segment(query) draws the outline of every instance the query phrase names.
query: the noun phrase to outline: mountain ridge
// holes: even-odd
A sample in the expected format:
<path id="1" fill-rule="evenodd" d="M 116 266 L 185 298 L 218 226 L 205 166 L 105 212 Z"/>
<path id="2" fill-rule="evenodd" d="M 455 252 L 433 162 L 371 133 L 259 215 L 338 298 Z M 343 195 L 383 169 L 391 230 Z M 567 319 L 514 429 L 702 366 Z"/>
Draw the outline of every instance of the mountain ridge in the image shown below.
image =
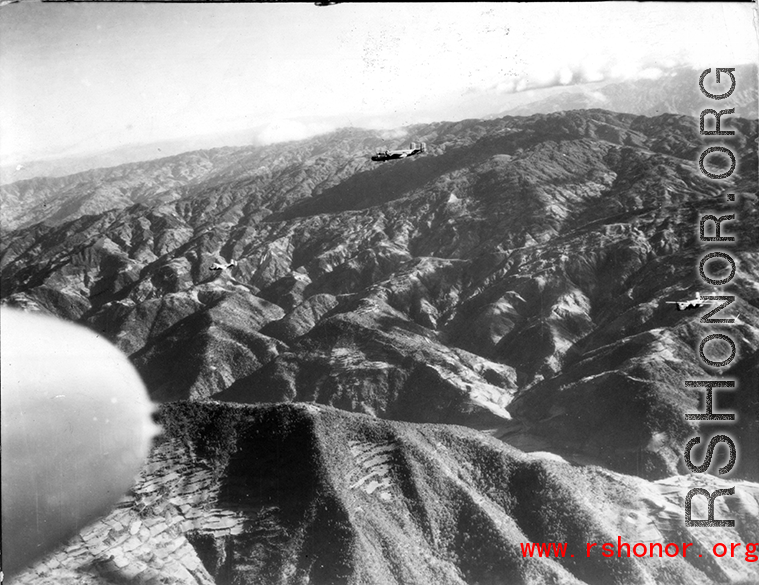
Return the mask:
<path id="1" fill-rule="evenodd" d="M 129 579 L 141 583 L 232 583 L 263 579 L 269 583 L 360 584 L 443 583 L 453 585 L 489 582 L 626 584 L 653 582 L 708 584 L 716 580 L 747 583 L 755 574 L 749 561 L 708 554 L 715 539 L 737 542 L 747 539 L 759 520 L 750 502 L 759 495 L 758 484 L 740 483 L 740 495 L 719 504 L 717 514 L 741 514 L 742 529 L 685 528 L 680 521 L 684 483 L 673 478 L 653 483 L 596 468 L 575 467 L 544 454 L 526 454 L 465 427 L 401 423 L 310 404 L 244 406 L 207 402 L 165 404 L 160 417 L 167 431 L 133 489 L 109 516 L 89 527 L 34 568 L 18 576 L 17 583 L 101 583 Z M 630 544 L 694 543 L 685 556 L 642 558 L 589 553 L 588 543 L 619 542 Z M 524 543 L 565 542 L 565 556 L 525 558 Z M 713 489 L 725 481 L 707 476 L 698 484 Z"/>

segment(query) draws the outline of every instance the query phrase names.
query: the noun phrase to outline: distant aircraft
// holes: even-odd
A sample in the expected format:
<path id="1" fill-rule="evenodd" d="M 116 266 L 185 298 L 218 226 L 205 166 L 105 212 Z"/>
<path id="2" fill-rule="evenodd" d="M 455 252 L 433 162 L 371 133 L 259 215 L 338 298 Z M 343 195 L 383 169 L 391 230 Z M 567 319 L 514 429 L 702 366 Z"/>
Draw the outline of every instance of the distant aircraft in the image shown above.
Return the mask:
<path id="1" fill-rule="evenodd" d="M 677 304 L 677 310 L 681 311 L 691 309 L 699 308 L 709 304 L 713 304 L 713 301 L 701 299 L 699 291 L 695 293 L 695 298 L 691 300 L 681 301 L 666 301 L 666 303 L 671 304 Z"/>
<path id="2" fill-rule="evenodd" d="M 222 263 L 216 262 L 208 269 L 215 271 L 221 271 L 232 267 L 236 267 L 238 263 L 234 259 L 227 263 Z"/>
<path id="3" fill-rule="evenodd" d="M 416 143 L 412 142 L 409 149 L 390 150 L 378 151 L 375 155 L 371 157 L 371 160 L 381 162 L 388 161 L 386 160 L 400 159 L 426 152 L 426 142 Z"/>

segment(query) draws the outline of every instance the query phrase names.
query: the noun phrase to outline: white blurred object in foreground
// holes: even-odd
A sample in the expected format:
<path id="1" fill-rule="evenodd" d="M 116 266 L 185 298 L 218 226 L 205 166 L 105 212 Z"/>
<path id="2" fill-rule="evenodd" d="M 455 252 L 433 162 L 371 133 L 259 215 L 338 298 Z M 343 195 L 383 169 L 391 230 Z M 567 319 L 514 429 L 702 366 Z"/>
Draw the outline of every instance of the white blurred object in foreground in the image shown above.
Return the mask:
<path id="1" fill-rule="evenodd" d="M 4 576 L 10 577 L 38 557 L 60 544 L 98 517 L 108 512 L 132 485 L 158 431 L 151 417 L 155 409 L 136 370 L 121 351 L 88 329 L 56 318 L 2 308 L 0 312 L 0 345 L 2 408 L 2 558 Z"/>

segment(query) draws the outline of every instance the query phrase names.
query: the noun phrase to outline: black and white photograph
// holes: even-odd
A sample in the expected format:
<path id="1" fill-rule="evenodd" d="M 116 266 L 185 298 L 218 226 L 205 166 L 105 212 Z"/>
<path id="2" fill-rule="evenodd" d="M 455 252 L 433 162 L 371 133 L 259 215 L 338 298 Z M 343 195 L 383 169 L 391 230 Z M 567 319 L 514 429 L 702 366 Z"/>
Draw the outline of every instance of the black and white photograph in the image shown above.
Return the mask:
<path id="1" fill-rule="evenodd" d="M 756 2 L 48 2 L 4 0 L 0 2 L 0 319 L 2 538 L 0 582 L 18 585 L 759 585 L 759 19 Z"/>

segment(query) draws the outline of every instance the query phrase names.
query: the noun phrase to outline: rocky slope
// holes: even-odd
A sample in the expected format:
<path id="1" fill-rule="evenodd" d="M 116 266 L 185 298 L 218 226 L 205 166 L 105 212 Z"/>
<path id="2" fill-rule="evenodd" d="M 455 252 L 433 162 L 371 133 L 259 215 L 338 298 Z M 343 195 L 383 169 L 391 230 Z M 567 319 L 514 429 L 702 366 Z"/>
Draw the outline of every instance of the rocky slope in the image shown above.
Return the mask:
<path id="1" fill-rule="evenodd" d="M 134 583 L 139 584 L 204 584 L 260 583 L 384 585 L 418 583 L 461 585 L 470 583 L 581 584 L 625 585 L 649 583 L 696 584 L 753 582 L 759 574 L 744 554 L 719 558 L 711 553 L 714 542 L 745 542 L 759 531 L 759 485 L 740 482 L 739 495 L 719 502 L 716 514 L 740 516 L 740 528 L 684 528 L 682 521 L 682 498 L 688 486 L 723 487 L 727 482 L 710 477 L 650 482 L 597 468 L 572 466 L 547 454 L 528 455 L 483 434 L 461 427 L 392 422 L 315 405 L 238 406 L 215 403 L 165 405 L 161 417 L 167 431 L 133 490 L 114 511 L 16 578 L 17 585 Z M 602 556 L 601 545 L 618 541 L 633 544 L 693 543 L 684 556 L 668 557 Z M 522 547 L 527 543 L 566 542 L 565 556 L 525 558 Z M 587 543 L 600 543 L 588 552 Z"/>

